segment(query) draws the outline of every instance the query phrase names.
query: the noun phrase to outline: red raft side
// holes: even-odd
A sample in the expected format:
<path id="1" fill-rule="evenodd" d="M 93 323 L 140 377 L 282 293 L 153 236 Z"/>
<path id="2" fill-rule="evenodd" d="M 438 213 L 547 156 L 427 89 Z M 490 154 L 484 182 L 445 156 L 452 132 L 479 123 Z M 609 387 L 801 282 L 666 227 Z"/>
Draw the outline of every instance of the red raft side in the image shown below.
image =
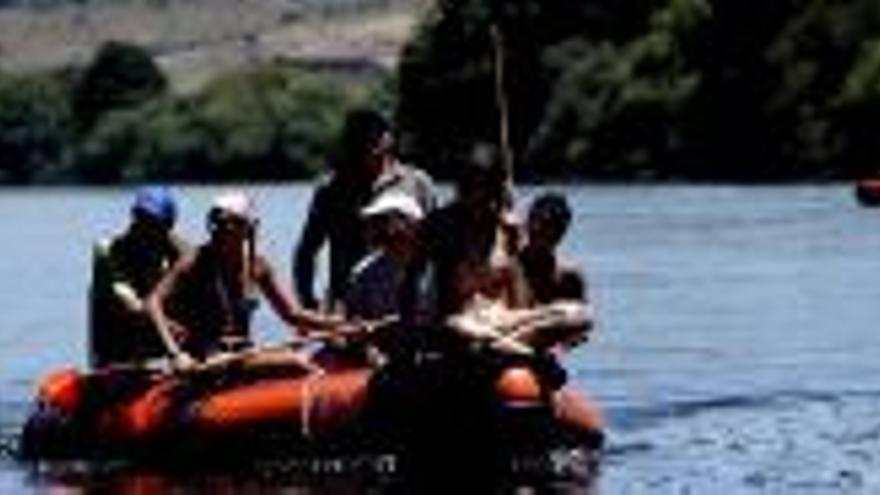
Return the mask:
<path id="1" fill-rule="evenodd" d="M 880 206 L 880 178 L 866 178 L 858 181 L 855 187 L 855 195 L 860 204 L 864 206 Z"/>
<path id="2" fill-rule="evenodd" d="M 307 434 L 330 431 L 353 422 L 366 405 L 368 385 L 373 372 L 366 369 L 356 369 L 325 374 L 312 375 L 294 379 L 275 379 L 242 386 L 213 394 L 198 402 L 191 411 L 194 425 L 202 431 L 211 432 L 233 431 L 268 424 L 289 424 Z"/>
<path id="3" fill-rule="evenodd" d="M 456 397 L 439 396 L 417 378 L 408 387 L 409 393 L 402 397 L 394 390 L 373 398 L 375 370 L 352 369 L 316 375 L 279 376 L 214 388 L 193 388 L 185 377 L 159 376 L 140 382 L 139 389 L 121 396 L 101 393 L 96 403 L 93 393 L 83 393 L 90 388 L 104 392 L 101 377 L 84 375 L 68 370 L 52 374 L 39 389 L 40 402 L 48 404 L 51 410 L 39 409 L 29 420 L 21 440 L 30 457 L 52 456 L 57 450 L 66 456 L 106 452 L 123 455 L 152 450 L 150 446 L 159 444 L 174 449 L 179 445 L 231 441 L 256 431 L 314 440 L 319 447 L 325 441 L 358 442 L 350 435 L 377 427 L 392 427 L 402 421 L 419 431 L 433 431 L 437 419 L 449 419 L 443 403 Z M 603 422 L 598 406 L 569 386 L 552 392 L 547 390 L 532 370 L 526 367 L 512 367 L 501 373 L 495 385 L 493 402 L 501 408 L 495 418 L 502 430 L 517 438 L 533 439 L 526 442 L 553 445 L 548 428 L 582 446 L 585 438 L 599 439 L 589 446 L 601 446 Z M 389 409 L 370 409 L 378 398 L 396 405 Z M 436 403 L 436 407 L 414 407 L 414 403 L 425 404 Z M 427 417 L 419 414 L 425 410 L 432 411 Z M 380 424 L 364 423 L 372 419 Z M 536 416 L 535 411 L 547 411 Z"/>
<path id="4" fill-rule="evenodd" d="M 605 421 L 598 405 L 568 384 L 552 394 L 550 406 L 555 419 L 561 427 L 576 432 L 601 434 L 604 429 Z M 495 391 L 502 403 L 509 407 L 518 407 L 536 405 L 546 400 L 546 395 L 537 377 L 530 369 L 523 367 L 513 367 L 502 372 L 495 385 Z"/>

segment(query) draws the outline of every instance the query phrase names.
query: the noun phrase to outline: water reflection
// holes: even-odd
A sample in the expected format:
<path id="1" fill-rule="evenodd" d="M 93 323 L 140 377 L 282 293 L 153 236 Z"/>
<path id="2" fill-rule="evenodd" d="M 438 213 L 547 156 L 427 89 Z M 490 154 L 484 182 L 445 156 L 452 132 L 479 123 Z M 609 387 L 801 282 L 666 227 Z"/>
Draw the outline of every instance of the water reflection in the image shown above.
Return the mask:
<path id="1" fill-rule="evenodd" d="M 520 466 L 532 471 L 519 474 L 511 473 L 502 478 L 478 475 L 478 471 L 469 469 L 466 473 L 448 469 L 441 460 L 431 472 L 419 470 L 419 474 L 385 471 L 394 461 L 383 457 L 369 461 L 363 460 L 314 460 L 298 462 L 266 462 L 247 467 L 205 468 L 194 464 L 186 465 L 153 467 L 121 463 L 67 462 L 45 462 L 29 464 L 26 484 L 37 492 L 58 495 L 98 495 L 102 494 L 155 495 L 190 493 L 274 495 L 278 494 L 329 495 L 370 493 L 385 494 L 422 493 L 487 493 L 583 495 L 595 495 L 598 476 L 598 459 L 570 458 L 549 461 L 567 472 L 537 474 L 533 466 Z"/>

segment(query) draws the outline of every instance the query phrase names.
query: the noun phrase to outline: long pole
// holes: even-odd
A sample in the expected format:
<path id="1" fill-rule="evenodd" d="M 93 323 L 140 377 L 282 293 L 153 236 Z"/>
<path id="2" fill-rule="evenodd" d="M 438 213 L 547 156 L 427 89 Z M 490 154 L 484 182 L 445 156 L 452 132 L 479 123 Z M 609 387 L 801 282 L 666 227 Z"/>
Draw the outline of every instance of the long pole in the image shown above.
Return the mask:
<path id="1" fill-rule="evenodd" d="M 494 66 L 495 99 L 499 118 L 499 134 L 502 164 L 506 181 L 512 186 L 514 175 L 514 155 L 511 143 L 509 101 L 507 96 L 505 80 L 505 52 L 503 34 L 498 24 L 494 23 L 489 27 L 493 46 Z"/>

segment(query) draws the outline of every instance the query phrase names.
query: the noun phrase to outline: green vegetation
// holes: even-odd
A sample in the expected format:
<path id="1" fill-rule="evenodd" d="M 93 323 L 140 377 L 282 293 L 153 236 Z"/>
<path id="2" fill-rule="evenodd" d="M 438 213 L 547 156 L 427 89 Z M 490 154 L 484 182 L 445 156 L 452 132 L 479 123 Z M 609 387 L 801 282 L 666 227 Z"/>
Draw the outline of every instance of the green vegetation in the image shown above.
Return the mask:
<path id="1" fill-rule="evenodd" d="M 72 114 L 66 88 L 62 81 L 55 78 L 36 76 L 13 76 L 0 73 L 0 182 L 18 184 L 28 183 L 52 174 L 65 160 L 72 127 Z"/>
<path id="2" fill-rule="evenodd" d="M 320 169 L 346 110 L 364 103 L 395 109 L 403 154 L 438 177 L 450 176 L 462 151 L 478 141 L 499 141 L 491 25 L 502 33 L 512 143 L 518 179 L 767 181 L 847 179 L 877 171 L 880 166 L 880 6 L 874 0 L 780 0 L 772 2 L 721 0 L 437 0 L 404 48 L 395 77 L 375 85 L 351 74 L 334 77 L 267 62 L 222 73 L 194 93 L 178 94 L 170 89 L 166 76 L 144 49 L 120 43 L 106 44 L 86 68 L 46 74 L 0 74 L 0 181 L 8 183 L 59 182 L 107 183 L 160 180 L 222 181 L 295 179 L 311 176 Z"/>
<path id="3" fill-rule="evenodd" d="M 837 179 L 854 177 L 880 166 L 880 9 L 872 0 L 743 2 L 736 0 L 602 0 L 586 2 L 563 0 L 440 0 L 405 50 L 400 67 L 399 117 L 407 153 L 438 175 L 448 171 L 458 151 L 476 140 L 498 141 L 498 115 L 494 98 L 491 25 L 498 25 L 503 34 L 513 146 L 520 178 L 581 177 L 600 179 L 667 179 L 761 181 Z"/>
<path id="4" fill-rule="evenodd" d="M 82 74 L 52 74 L 21 76 L 0 75 L 0 180 L 7 183 L 58 182 L 112 183 L 175 180 L 208 182 L 297 179 L 311 176 L 320 170 L 348 108 L 371 99 L 388 101 L 387 90 L 364 84 L 343 83 L 277 64 L 266 64 L 221 75 L 195 94 L 179 95 L 168 93 L 165 78 L 143 49 L 114 43 L 106 45 Z"/>

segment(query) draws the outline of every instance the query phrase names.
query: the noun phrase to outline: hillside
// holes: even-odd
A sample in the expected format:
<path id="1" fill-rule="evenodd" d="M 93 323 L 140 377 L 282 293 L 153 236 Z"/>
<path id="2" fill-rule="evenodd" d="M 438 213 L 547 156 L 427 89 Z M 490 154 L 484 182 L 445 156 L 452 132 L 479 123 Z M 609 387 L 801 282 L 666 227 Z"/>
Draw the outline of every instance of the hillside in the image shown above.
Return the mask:
<path id="1" fill-rule="evenodd" d="M 190 0 L 178 0 L 6 1 L 0 0 L 0 70 L 19 72 L 85 63 L 103 41 L 114 40 L 134 42 L 145 46 L 155 55 L 178 89 L 191 90 L 218 72 L 257 61 L 274 59 L 319 66 L 359 66 L 381 70 L 395 65 L 398 51 L 411 29 L 424 0 Z"/>

